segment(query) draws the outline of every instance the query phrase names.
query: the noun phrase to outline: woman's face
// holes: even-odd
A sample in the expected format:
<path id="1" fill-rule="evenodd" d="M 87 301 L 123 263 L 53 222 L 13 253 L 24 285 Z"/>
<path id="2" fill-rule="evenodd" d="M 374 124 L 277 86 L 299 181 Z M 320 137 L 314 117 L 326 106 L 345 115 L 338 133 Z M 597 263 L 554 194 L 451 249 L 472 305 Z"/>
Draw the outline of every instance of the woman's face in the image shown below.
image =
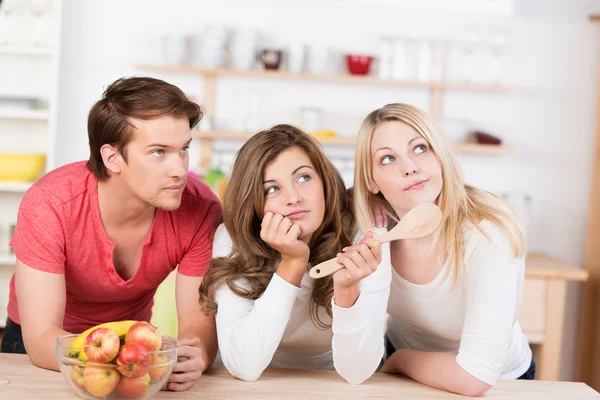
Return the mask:
<path id="1" fill-rule="evenodd" d="M 308 243 L 312 235 L 321 226 L 324 216 L 325 203 L 323 183 L 309 157 L 300 148 L 292 147 L 279 154 L 275 160 L 266 166 L 263 177 L 263 186 L 265 199 L 263 215 L 269 212 L 279 214 L 292 220 L 293 223 L 299 226 L 302 232 L 299 239 Z"/>
<path id="2" fill-rule="evenodd" d="M 375 194 L 380 191 L 396 212 L 400 218 L 415 206 L 428 202 L 435 202 L 441 191 L 443 182 L 441 168 L 439 161 L 426 140 L 410 126 L 400 121 L 387 121 L 379 125 L 374 132 L 371 143 L 372 169 L 374 184 L 372 190 Z"/>

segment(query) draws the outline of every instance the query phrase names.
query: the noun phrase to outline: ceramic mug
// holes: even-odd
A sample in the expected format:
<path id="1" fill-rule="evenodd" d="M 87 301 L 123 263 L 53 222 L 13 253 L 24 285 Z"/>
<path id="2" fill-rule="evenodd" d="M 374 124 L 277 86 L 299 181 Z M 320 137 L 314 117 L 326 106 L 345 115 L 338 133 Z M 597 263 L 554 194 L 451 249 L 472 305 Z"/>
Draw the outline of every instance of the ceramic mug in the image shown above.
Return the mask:
<path id="1" fill-rule="evenodd" d="M 263 64 L 265 69 L 270 70 L 278 70 L 280 66 L 282 59 L 283 54 L 281 50 L 269 49 L 264 49 L 259 53 L 258 57 L 259 61 Z"/>

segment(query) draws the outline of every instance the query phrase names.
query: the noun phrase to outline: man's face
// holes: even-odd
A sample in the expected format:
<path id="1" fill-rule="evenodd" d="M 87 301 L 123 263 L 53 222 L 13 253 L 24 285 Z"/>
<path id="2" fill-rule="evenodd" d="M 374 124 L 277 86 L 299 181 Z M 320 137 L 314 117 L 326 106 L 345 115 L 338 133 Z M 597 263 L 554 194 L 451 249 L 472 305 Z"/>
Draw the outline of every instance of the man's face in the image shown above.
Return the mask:
<path id="1" fill-rule="evenodd" d="M 125 150 L 127 162 L 121 163 L 120 176 L 128 190 L 145 202 L 155 207 L 168 211 L 176 210 L 180 206 L 182 195 L 186 182 L 189 163 L 188 151 L 191 140 L 191 132 L 187 118 L 179 119 L 167 116 L 151 120 L 130 119 L 135 128 L 132 137 Z"/>

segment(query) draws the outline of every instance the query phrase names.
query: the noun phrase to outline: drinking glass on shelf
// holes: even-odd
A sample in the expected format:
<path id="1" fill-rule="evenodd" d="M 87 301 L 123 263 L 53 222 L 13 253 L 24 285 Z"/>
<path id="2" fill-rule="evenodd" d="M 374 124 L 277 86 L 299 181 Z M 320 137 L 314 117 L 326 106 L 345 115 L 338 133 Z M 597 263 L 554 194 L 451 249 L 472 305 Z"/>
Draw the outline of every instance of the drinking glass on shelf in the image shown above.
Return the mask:
<path id="1" fill-rule="evenodd" d="M 432 68 L 431 79 L 438 82 L 446 80 L 446 73 L 448 58 L 449 49 L 449 45 L 447 41 L 440 39 L 436 39 L 432 41 Z"/>
<path id="2" fill-rule="evenodd" d="M 30 11 L 33 17 L 33 32 L 32 41 L 34 45 L 40 46 L 44 46 L 49 44 L 50 31 L 48 33 L 48 16 L 50 9 L 50 0 L 30 0 Z"/>
<path id="3" fill-rule="evenodd" d="M 0 44 L 10 45 L 18 43 L 20 35 L 17 31 L 18 23 L 17 24 L 19 1 L 17 0 L 5 0 L 0 3 Z"/>
<path id="4" fill-rule="evenodd" d="M 480 40 L 477 34 L 471 31 L 465 31 L 462 36 L 461 44 L 462 44 L 463 57 L 464 79 L 466 81 L 472 81 L 476 80 L 477 58 L 477 53 L 480 41 Z"/>
<path id="5" fill-rule="evenodd" d="M 500 83 L 502 74 L 503 60 L 507 46 L 507 37 L 498 32 L 492 32 L 488 38 L 488 45 L 489 49 L 488 54 L 488 80 L 492 83 Z"/>

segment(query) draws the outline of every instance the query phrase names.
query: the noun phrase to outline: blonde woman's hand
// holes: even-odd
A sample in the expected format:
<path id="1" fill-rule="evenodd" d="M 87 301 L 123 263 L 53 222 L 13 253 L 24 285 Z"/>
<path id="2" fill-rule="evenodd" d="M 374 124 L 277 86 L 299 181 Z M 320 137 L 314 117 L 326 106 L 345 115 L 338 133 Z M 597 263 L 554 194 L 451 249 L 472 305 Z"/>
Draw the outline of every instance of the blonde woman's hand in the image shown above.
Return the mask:
<path id="1" fill-rule="evenodd" d="M 343 253 L 338 254 L 337 261 L 346 267 L 335 272 L 333 276 L 334 284 L 334 293 L 336 304 L 343 307 L 351 307 L 359 296 L 358 282 L 375 272 L 381 261 L 381 242 L 375 238 L 373 232 L 369 231 L 361 241 L 352 246 L 343 249 Z"/>
<path id="2" fill-rule="evenodd" d="M 301 232 L 300 227 L 292 222 L 289 218 L 284 217 L 280 214 L 274 214 L 271 212 L 267 212 L 262 220 L 260 236 L 263 241 L 281 254 L 282 261 L 297 262 L 302 264 L 305 269 L 309 259 L 310 251 L 308 245 L 299 239 Z"/>

